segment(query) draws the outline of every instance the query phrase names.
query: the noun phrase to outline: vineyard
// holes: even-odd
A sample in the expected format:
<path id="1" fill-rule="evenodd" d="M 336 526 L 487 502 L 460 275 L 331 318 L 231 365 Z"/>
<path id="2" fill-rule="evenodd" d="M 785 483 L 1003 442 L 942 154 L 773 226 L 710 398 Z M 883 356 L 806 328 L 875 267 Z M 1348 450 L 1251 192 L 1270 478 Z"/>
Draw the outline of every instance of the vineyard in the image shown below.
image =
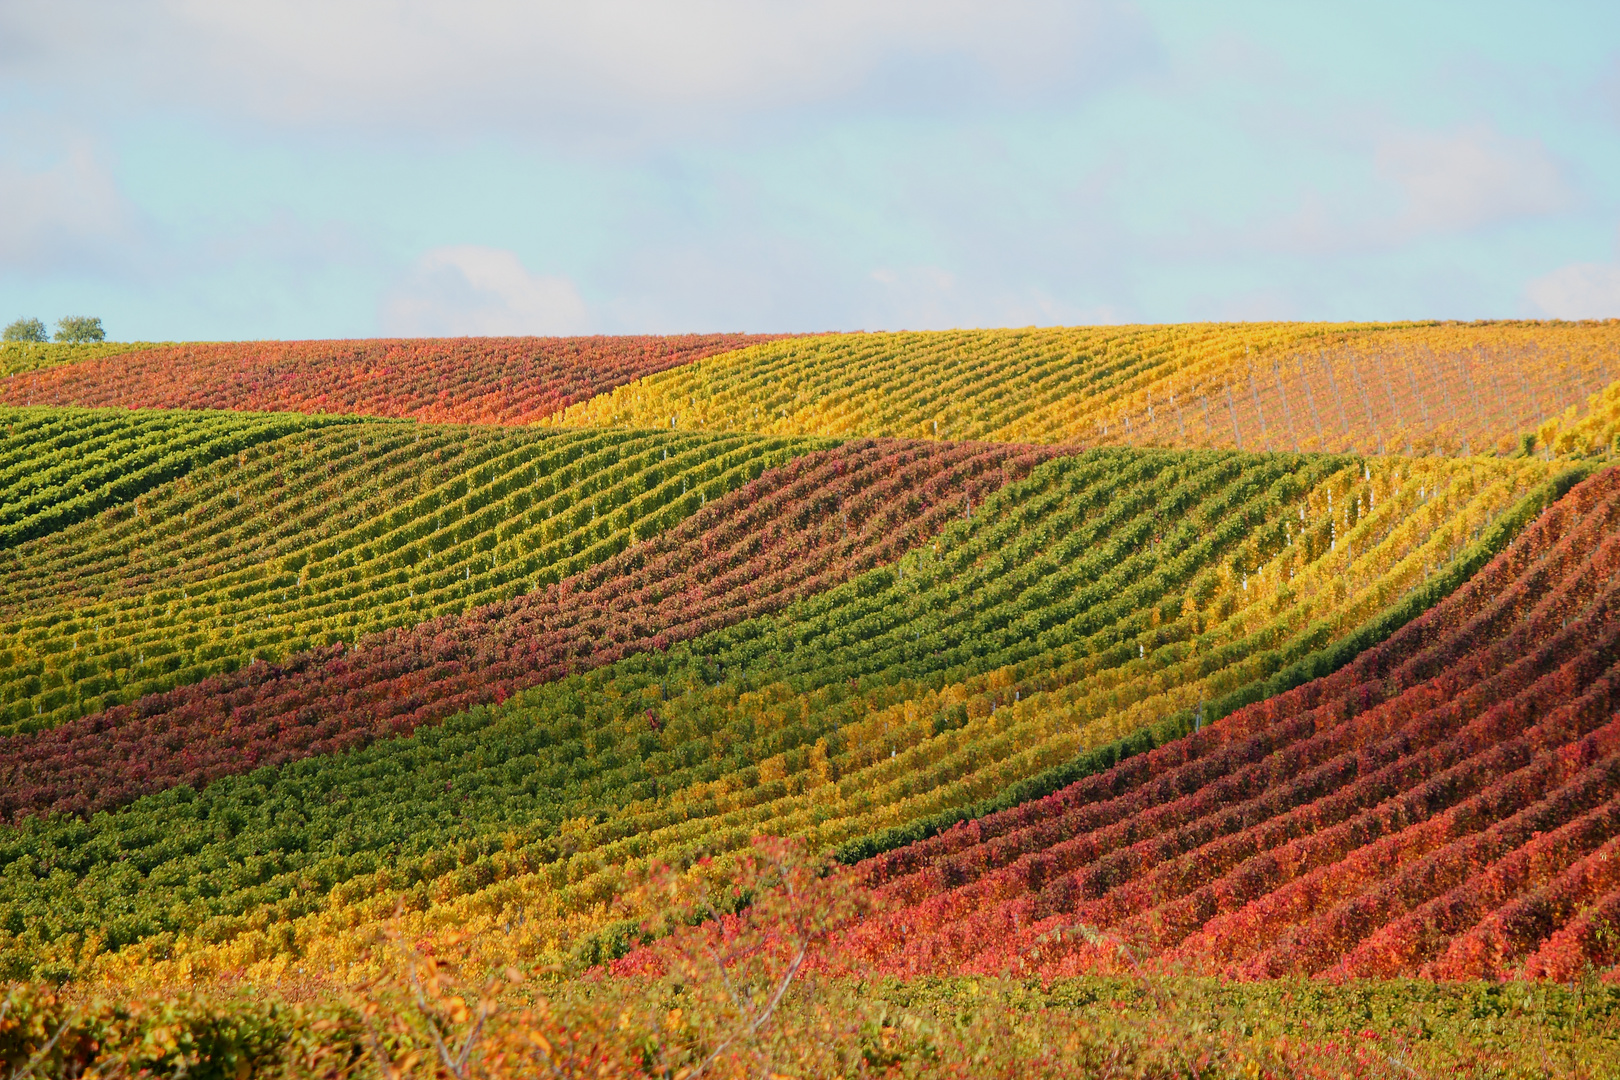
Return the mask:
<path id="1" fill-rule="evenodd" d="M 911 447 L 849 446 L 810 454 L 762 475 L 676 527 L 544 589 L 390 633 L 366 635 L 353 650 L 337 645 L 212 678 L 6 744 L 0 811 L 10 816 L 71 808 L 80 812 L 118 805 L 135 793 L 200 782 L 308 753 L 334 752 L 375 735 L 406 734 L 420 724 L 567 674 L 695 636 L 705 630 L 780 607 L 804 591 L 842 580 L 928 536 L 955 510 L 953 497 L 980 498 L 1004 481 L 1004 469 L 1027 470 L 1027 456 L 999 446 L 941 448 L 928 444 Z M 716 487 L 727 482 L 731 472 L 714 469 Z M 840 521 L 827 518 L 828 503 L 840 507 Z M 917 499 L 926 509 L 908 514 Z"/>
<path id="2" fill-rule="evenodd" d="M 226 457 L 159 492 L 129 500 L 91 521 L 0 553 L 8 582 L 0 602 L 7 648 L 0 658 L 0 732 L 41 728 L 213 674 L 506 598 L 570 575 L 671 524 L 795 452 L 787 442 L 756 437 L 638 436 L 619 433 L 568 434 L 373 422 L 317 425 Z M 244 427 L 232 414 L 179 412 L 164 414 Z M 75 414 L 117 422 L 125 412 Z M 69 469 L 94 464 L 81 457 Z"/>
<path id="3" fill-rule="evenodd" d="M 68 364 L 8 364 L 0 389 L 0 403 L 285 411 L 366 415 L 450 423 L 527 424 L 628 381 L 771 338 L 745 335 L 693 335 L 684 337 L 536 338 L 222 343 L 166 346 L 130 352 L 131 346 L 101 346 L 91 358 Z"/>
<path id="4" fill-rule="evenodd" d="M 1097 445 L 1124 444 L 1407 455 L 1511 452 L 1523 435 L 1587 413 L 1590 398 L 1620 377 L 1620 327 L 1612 323 L 1557 326 L 1506 324 L 1388 327 L 1281 324 L 822 336 L 754 346 L 709 362 L 642 378 L 562 412 L 556 422 L 584 426 L 672 427 L 805 434 L 1001 440 Z M 1589 432 L 1598 448 L 1612 444 L 1613 430 Z"/>
<path id="5" fill-rule="evenodd" d="M 294 431 L 322 426 L 319 421 L 282 415 L 242 418 L 150 411 L 110 414 L 34 409 L 0 411 L 5 430 L 0 452 L 7 464 L 0 474 L 0 545 L 10 549 L 138 497 L 201 466 Z"/>
<path id="6" fill-rule="evenodd" d="M 1119 964 L 1121 948 L 1243 979 L 1324 973 L 1352 977 L 1405 974 L 1447 979 L 1498 976 L 1522 965 L 1527 974 L 1569 980 L 1586 962 L 1606 968 L 1620 957 L 1580 919 L 1560 927 L 1559 915 L 1593 904 L 1592 921 L 1620 896 L 1617 844 L 1620 725 L 1613 689 L 1620 643 L 1614 596 L 1620 550 L 1620 474 L 1610 471 L 1578 487 L 1504 553 L 1452 596 L 1335 674 L 1236 712 L 1205 730 L 1053 795 L 871 860 L 867 879 L 901 901 L 893 913 L 856 933 L 844 947 L 850 957 L 911 972 L 1018 968 L 1067 973 Z M 1068 931 L 1078 924 L 1105 932 L 1085 937 Z"/>
<path id="7" fill-rule="evenodd" d="M 1322 998 L 1358 986 L 1391 1012 L 1378 1053 L 1438 1070 L 1501 1064 L 1438 1004 L 1513 986 L 1520 1017 L 1574 1010 L 1586 1019 L 1541 1057 L 1595 1077 L 1620 1059 L 1603 1017 L 1620 1015 L 1620 643 L 1614 582 L 1620 581 L 1620 325 L 1614 323 L 1262 324 L 885 334 L 99 346 L 12 363 L 0 379 L 0 972 L 0 1064 L 21 1073 L 151 1046 L 153 1025 L 260 1060 L 298 1042 L 302 1075 L 458 1075 L 431 1048 L 454 1028 L 494 1076 L 541 1043 L 605 1075 L 674 1075 L 716 1046 L 765 1038 L 763 1014 L 723 987 L 795 982 L 771 1024 L 848 1035 L 864 1076 L 890 1055 L 923 1073 L 965 1051 L 931 1016 L 1007 1026 L 1009 1046 L 1057 1038 L 1032 1015 L 1075 1016 L 1071 1065 L 1114 1040 L 1175 1076 L 1217 1061 L 1216 1075 L 1305 1075 L 1349 1030 L 1312 1034 L 1275 1001 L 1303 994 L 1334 1018 L 1374 1009 Z M 1553 983 L 1594 995 L 1550 1004 Z M 223 1049 L 190 1051 L 230 1075 Z"/>
<path id="8" fill-rule="evenodd" d="M 108 342 L 84 343 L 0 342 L 0 377 L 68 364 L 80 361 L 150 349 L 159 347 L 150 343 L 122 343 Z"/>
<path id="9" fill-rule="evenodd" d="M 427 918 L 505 917 L 509 907 L 527 911 L 523 945 L 537 956 L 573 949 L 636 860 L 679 858 L 693 843 L 724 852 L 756 832 L 803 833 L 832 844 L 970 803 L 1179 710 L 1213 715 L 1224 699 L 1345 636 L 1465 549 L 1460 542 L 1512 510 L 1546 473 L 1545 466 L 1460 466 L 1371 478 L 1367 463 L 1156 451 L 1103 451 L 1052 460 L 988 497 L 938 473 L 955 455 L 927 455 L 911 484 L 932 481 L 931 501 L 953 518 L 936 542 L 892 562 L 910 484 L 885 487 L 883 502 L 852 505 L 821 475 L 811 504 L 782 503 L 784 533 L 801 552 L 818 503 L 825 543 L 849 534 L 851 554 L 888 545 L 889 563 L 783 610 L 700 635 L 683 648 L 636 655 L 455 719 L 444 735 L 374 742 L 363 753 L 311 757 L 266 789 L 264 778 L 212 783 L 194 804 L 152 795 L 110 819 L 21 823 L 8 862 L 27 857 L 76 872 L 23 882 L 0 902 L 45 915 L 16 936 L 60 949 L 106 921 L 98 896 L 108 872 L 121 882 L 106 903 L 132 903 L 122 865 L 148 860 L 126 836 L 152 836 L 164 862 L 145 873 L 166 908 L 195 888 L 213 894 L 205 906 L 237 923 L 270 900 L 299 899 L 268 927 L 234 935 L 206 920 L 195 927 L 226 959 L 187 958 L 189 965 L 284 962 L 293 929 L 297 953 L 347 959 L 360 934 L 328 932 L 355 920 L 354 906 L 391 913 L 403 880 L 435 903 Z M 404 709 L 461 686 L 441 639 L 472 635 L 439 623 L 415 641 L 385 641 L 279 677 L 251 672 L 225 686 L 140 701 L 129 714 L 90 718 L 60 732 L 11 740 L 6 759 L 9 812 L 109 803 L 122 787 L 224 773 L 207 751 L 235 768 L 343 747 L 391 720 L 384 683 L 367 684 L 370 651 L 406 660 L 375 664 L 379 676 L 405 683 Z M 759 502 L 745 489 L 691 521 L 691 547 L 702 551 L 711 533 L 770 536 L 772 521 L 724 519 Z M 272 845 L 257 829 L 287 830 L 274 808 L 308 804 L 310 790 L 344 792 L 345 812 L 297 827 L 298 841 Z M 753 559 L 728 551 L 742 572 L 720 582 L 757 593 L 779 549 L 767 543 Z M 195 815 L 200 837 L 218 814 L 239 822 L 229 840 L 186 851 L 178 818 Z M 648 564 L 636 549 L 541 598 L 543 605 L 619 568 Z M 542 605 L 520 604 L 478 613 L 477 630 L 498 633 Z M 341 712 L 314 705 L 339 694 L 365 706 Z M 509 671 L 493 654 L 478 672 L 495 683 Z M 267 881 L 261 853 L 275 846 L 282 864 Z M 253 865 L 246 896 L 224 882 Z M 633 597 L 644 579 L 606 576 Z M 117 865 L 85 863 L 85 850 L 103 850 Z M 332 829 L 343 830 L 343 854 L 331 857 Z M 373 860 L 403 844 L 386 872 Z M 132 742 L 121 747 L 104 732 L 109 723 Z M 159 921 L 139 936 L 185 929 Z"/>

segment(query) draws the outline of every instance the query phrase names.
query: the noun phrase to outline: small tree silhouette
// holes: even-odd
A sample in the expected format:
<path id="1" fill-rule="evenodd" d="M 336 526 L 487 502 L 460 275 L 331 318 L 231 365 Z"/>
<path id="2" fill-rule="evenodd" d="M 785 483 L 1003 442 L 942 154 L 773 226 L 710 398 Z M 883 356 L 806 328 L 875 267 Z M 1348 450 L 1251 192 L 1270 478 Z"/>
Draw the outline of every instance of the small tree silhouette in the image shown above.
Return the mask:
<path id="1" fill-rule="evenodd" d="M 59 342 L 81 343 L 88 342 L 99 342 L 105 340 L 105 334 L 99 317 L 79 316 L 69 316 L 58 320 L 55 340 Z"/>
<path id="2" fill-rule="evenodd" d="M 46 342 L 48 338 L 45 324 L 37 318 L 24 318 L 17 319 L 5 327 L 0 339 L 6 342 Z"/>

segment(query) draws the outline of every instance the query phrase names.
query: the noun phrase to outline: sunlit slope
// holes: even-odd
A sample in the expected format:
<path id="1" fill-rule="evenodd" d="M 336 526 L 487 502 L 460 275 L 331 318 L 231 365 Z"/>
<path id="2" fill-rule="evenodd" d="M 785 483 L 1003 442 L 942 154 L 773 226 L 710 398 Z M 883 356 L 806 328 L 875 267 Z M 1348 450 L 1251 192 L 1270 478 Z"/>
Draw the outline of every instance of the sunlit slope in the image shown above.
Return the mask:
<path id="1" fill-rule="evenodd" d="M 1493 453 L 1516 449 L 1520 436 L 1573 408 L 1582 415 L 1591 396 L 1620 375 L 1620 324 L 1611 322 L 1394 325 L 1259 323 L 829 335 L 759 345 L 637 380 L 563 412 L 552 422 L 568 425 L 1074 443 L 1382 453 Z"/>
<path id="2" fill-rule="evenodd" d="M 291 416 L 275 423 L 302 429 L 252 443 L 80 523 L 0 552 L 0 734 L 43 727 L 253 662 L 461 611 L 560 580 L 673 523 L 813 443 L 766 437 L 612 432 L 553 432 L 392 422 L 317 423 Z M 259 431 L 267 421 L 229 413 L 66 412 L 80 425 L 126 424 L 131 416 L 196 430 Z M 33 459 L 32 443 L 13 440 L 6 464 L 19 469 Z M 91 455 L 70 465 L 92 478 L 104 467 Z M 39 410 L 0 410 L 16 423 L 43 415 Z"/>
<path id="3" fill-rule="evenodd" d="M 1620 382 L 1611 384 L 1589 398 L 1584 409 L 1571 407 L 1563 414 L 1544 423 L 1537 431 L 1539 443 L 1555 453 L 1570 455 L 1597 455 L 1620 456 Z"/>
<path id="4" fill-rule="evenodd" d="M 294 416 L 178 414 L 158 411 L 100 411 L 0 408 L 0 552 L 65 528 L 104 511 L 111 511 L 197 468 L 291 433 L 325 426 L 321 420 Z"/>
<path id="5" fill-rule="evenodd" d="M 184 791 L 142 798 L 123 811 L 78 823 L 29 819 L 8 832 L 0 859 L 51 871 L 7 877 L 0 895 L 0 943 L 12 971 L 79 963 L 99 926 L 119 926 L 99 947 L 119 952 L 96 962 L 135 978 L 176 971 L 144 962 L 174 955 L 196 970 L 345 962 L 400 901 L 429 921 L 501 929 L 511 947 L 535 956 L 601 948 L 609 900 L 638 862 L 728 853 L 756 833 L 790 833 L 827 846 L 976 802 L 1178 710 L 1217 702 L 1340 640 L 1443 568 L 1548 473 L 1542 462 L 1375 461 L 1113 449 L 1052 461 L 972 507 L 932 545 L 782 612 L 547 685 L 414 736 Z"/>
<path id="6" fill-rule="evenodd" d="M 1425 615 L 1335 674 L 1236 713 L 1209 729 L 1034 802 L 874 859 L 864 869 L 899 905 L 845 942 L 845 957 L 862 973 L 1041 972 L 1119 970 L 1150 956 L 1185 969 L 1248 979 L 1326 973 L 1339 977 L 1571 977 L 1620 962 L 1612 921 L 1620 901 L 1620 470 L 1610 469 L 1572 490 L 1490 566 Z"/>
<path id="7" fill-rule="evenodd" d="M 40 370 L 81 361 L 162 347 L 153 343 L 131 342 L 64 343 L 34 343 L 13 342 L 0 344 L 0 376 Z"/>

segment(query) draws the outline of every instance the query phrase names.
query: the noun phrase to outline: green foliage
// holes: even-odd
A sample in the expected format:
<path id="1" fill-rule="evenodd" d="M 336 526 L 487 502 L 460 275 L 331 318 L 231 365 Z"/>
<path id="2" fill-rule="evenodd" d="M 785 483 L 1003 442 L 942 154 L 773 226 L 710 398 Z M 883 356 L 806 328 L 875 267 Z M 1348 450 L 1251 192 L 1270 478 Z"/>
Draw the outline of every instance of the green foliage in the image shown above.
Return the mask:
<path id="1" fill-rule="evenodd" d="M 9 343 L 38 343 L 48 341 L 48 336 L 44 323 L 36 318 L 21 317 L 6 326 L 0 336 L 0 340 Z"/>
<path id="2" fill-rule="evenodd" d="M 132 342 L 52 343 L 41 339 L 37 341 L 19 341 L 0 345 L 0 377 L 41 370 L 82 361 L 140 351 L 156 347 L 151 343 Z"/>
<path id="3" fill-rule="evenodd" d="M 308 1010 L 277 996 L 186 991 L 160 995 L 76 994 L 41 986 L 12 985 L 0 997 L 0 1069 L 14 1080 L 85 1075 L 94 1067 L 98 1076 L 175 1076 L 232 1080 L 280 1067 L 287 1060 L 301 1034 L 308 1036 L 327 1010 Z"/>
<path id="4" fill-rule="evenodd" d="M 999 493 L 944 533 L 934 550 L 802 602 L 785 612 L 528 691 L 499 708 L 475 709 L 433 729 L 333 758 L 313 759 L 141 799 L 124 811 L 83 820 L 28 820 L 0 836 L 0 953 L 16 976 L 34 969 L 44 954 L 89 944 L 112 951 L 146 939 L 186 933 L 211 941 L 322 909 L 335 889 L 345 901 L 400 887 L 451 897 L 516 873 L 544 871 L 560 886 L 673 842 L 672 860 L 723 849 L 734 830 L 706 833 L 711 815 L 766 823 L 809 802 L 836 841 L 861 834 L 863 818 L 833 819 L 861 799 L 887 800 L 896 781 L 911 795 L 932 792 L 948 806 L 1022 748 L 1003 739 L 991 717 L 997 694 L 983 688 L 967 709 L 941 706 L 931 745 L 957 748 L 927 768 L 909 771 L 873 746 L 860 724 L 870 710 L 1014 665 L 1025 690 L 1054 689 L 1097 670 L 1167 665 L 1188 646 L 1177 631 L 1146 639 L 1156 602 L 1223 572 L 1224 559 L 1297 509 L 1271 494 L 1279 477 L 1300 470 L 1311 484 L 1341 469 L 1341 460 L 1117 449 L 1053 461 Z M 1212 625 L 1227 665 L 1278 645 L 1270 628 L 1237 640 Z M 811 749 L 820 739 L 839 787 L 798 795 Z M 685 789 L 725 777 L 740 790 L 734 801 L 675 799 Z M 588 905 L 612 893 L 609 879 L 592 876 L 569 902 Z M 785 754 L 797 780 L 761 778 L 759 764 Z M 1015 758 L 1029 776 L 1049 762 Z M 660 731 L 648 730 L 649 707 L 665 717 Z M 1155 643 L 1154 656 L 1138 660 L 1143 640 Z M 652 840 L 670 829 L 692 839 Z M 582 434 L 569 439 L 647 438 Z"/>
<path id="5" fill-rule="evenodd" d="M 103 342 L 106 336 L 99 317 L 83 316 L 66 316 L 58 320 L 55 338 L 56 342 L 77 343 Z"/>
<path id="6" fill-rule="evenodd" d="M 1238 1060 L 1215 1063 L 1195 1075 L 1358 1076 L 1601 1077 L 1620 1067 L 1620 987 L 1599 985 L 1571 987 L 1520 983 L 1437 983 L 1414 980 L 1334 982 L 1302 979 L 1238 982 L 1170 976 L 1127 978 L 1084 977 L 1041 982 L 955 977 L 876 981 L 851 987 L 854 996 L 888 1003 L 894 1010 L 940 1023 L 1007 1013 L 1025 1019 L 1059 1046 L 1065 1025 L 1109 1036 L 1130 1055 L 1160 1041 L 1164 1048 L 1207 1040 Z"/>
<path id="7" fill-rule="evenodd" d="M 959 823 L 987 816 L 1048 795 L 1081 779 L 1106 771 L 1125 759 L 1153 749 L 1250 704 L 1270 698 L 1338 670 L 1447 597 L 1507 545 L 1530 520 L 1593 471 L 1587 465 L 1568 469 L 1526 496 L 1443 570 L 1352 632 L 1284 666 L 1281 660 L 1265 665 L 1276 673 L 1250 682 L 1197 709 L 1184 709 L 1108 744 L 1085 751 L 1072 760 L 1011 785 L 992 796 L 961 807 L 955 807 L 843 843 L 835 852 L 838 862 L 851 864 L 935 835 Z"/>
<path id="8" fill-rule="evenodd" d="M 291 432 L 322 426 L 329 421 L 298 416 L 146 411 L 92 412 L 78 409 L 0 409 L 0 548 L 9 548 L 58 531 L 110 507 L 119 506 L 198 467 Z"/>
<path id="9" fill-rule="evenodd" d="M 78 995 L 36 985 L 9 987 L 0 998 L 0 1069 L 17 1080 L 87 1074 L 234 1078 L 251 1075 L 309 1078 L 598 1076 L 666 1078 L 707 1059 L 710 1077 L 802 1076 L 1017 1077 L 1052 1075 L 1173 1078 L 1468 1076 L 1493 1080 L 1598 1080 L 1620 1072 L 1620 986 L 1292 980 L 1245 983 L 1162 976 L 1025 981 L 962 977 L 859 981 L 800 975 L 758 1028 L 736 1025 L 725 980 L 713 966 L 687 966 L 682 976 L 573 980 L 489 966 L 452 939 L 425 953 L 395 938 L 384 944 L 389 961 L 380 975 L 357 987 L 304 984 L 252 990 L 221 988 L 145 993 L 106 989 Z"/>
<path id="10" fill-rule="evenodd" d="M 81 525 L 0 557 L 7 579 L 0 598 L 0 732 L 41 728 L 248 663 L 453 613 L 560 580 L 671 524 L 815 442 L 748 436 L 540 431 L 266 414 L 74 410 L 0 409 L 13 434 L 0 443 L 0 484 L 11 475 L 19 493 L 0 512 L 0 527 L 23 539 L 77 519 Z M 200 452 L 155 457 L 138 425 L 169 425 L 216 449 L 210 468 L 155 489 Z M 144 489 L 94 479 L 96 470 L 139 466 Z M 150 494 L 132 503 L 125 488 Z"/>

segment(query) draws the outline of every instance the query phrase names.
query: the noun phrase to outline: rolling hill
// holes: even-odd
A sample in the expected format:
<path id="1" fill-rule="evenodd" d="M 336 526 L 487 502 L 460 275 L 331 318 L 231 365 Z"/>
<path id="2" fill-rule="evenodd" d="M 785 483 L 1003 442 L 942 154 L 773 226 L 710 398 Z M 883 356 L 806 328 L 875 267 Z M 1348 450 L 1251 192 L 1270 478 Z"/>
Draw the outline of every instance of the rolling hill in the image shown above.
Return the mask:
<path id="1" fill-rule="evenodd" d="M 1620 323 L 1251 324 L 758 336 L 237 343 L 39 348 L 0 355 L 0 967 L 16 1009 L 44 1017 L 93 991 L 115 1012 L 147 998 L 239 1031 L 351 1031 L 350 1063 L 369 1060 L 363 1019 L 439 964 L 512 972 L 666 1035 L 683 1029 L 667 962 L 686 941 L 744 942 L 793 876 L 748 885 L 762 837 L 783 838 L 837 894 L 803 969 L 825 992 L 958 1007 L 981 986 L 1013 1017 L 1023 993 L 1081 994 L 1255 1002 L 1360 987 L 1397 1003 L 1522 983 L 1545 1006 L 1552 984 L 1581 984 L 1586 1018 L 1620 978 L 1620 722 L 1614 582 L 1620 579 Z M 47 1025 L 0 1007 L 0 1061 L 14 1069 L 43 1047 Z M 867 1063 L 903 1041 L 877 1018 Z M 433 1024 L 465 1026 L 446 996 Z"/>

